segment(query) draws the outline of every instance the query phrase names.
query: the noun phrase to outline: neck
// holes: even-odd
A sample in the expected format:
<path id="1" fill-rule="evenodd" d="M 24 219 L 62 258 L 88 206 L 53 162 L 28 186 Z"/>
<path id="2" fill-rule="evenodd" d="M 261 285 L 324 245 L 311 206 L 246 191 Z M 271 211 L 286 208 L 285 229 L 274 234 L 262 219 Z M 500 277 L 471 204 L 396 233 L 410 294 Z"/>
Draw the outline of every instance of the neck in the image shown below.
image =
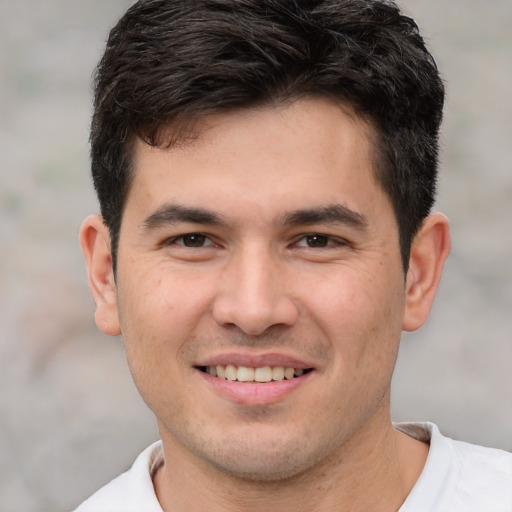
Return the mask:
<path id="1" fill-rule="evenodd" d="M 154 481 L 156 493 L 164 511 L 186 511 L 191 512 L 207 510 L 211 512 L 245 511 L 260 512 L 276 509 L 286 512 L 309 511 L 327 511 L 348 512 L 359 511 L 388 512 L 397 511 L 405 500 L 420 475 L 428 453 L 428 446 L 400 432 L 394 431 L 389 418 L 385 425 L 376 429 L 369 425 L 359 431 L 336 453 L 327 460 L 294 477 L 274 482 L 258 482 L 226 474 L 193 457 L 180 445 L 171 439 L 163 439 L 165 460 L 171 462 L 163 466 L 157 474 Z"/>

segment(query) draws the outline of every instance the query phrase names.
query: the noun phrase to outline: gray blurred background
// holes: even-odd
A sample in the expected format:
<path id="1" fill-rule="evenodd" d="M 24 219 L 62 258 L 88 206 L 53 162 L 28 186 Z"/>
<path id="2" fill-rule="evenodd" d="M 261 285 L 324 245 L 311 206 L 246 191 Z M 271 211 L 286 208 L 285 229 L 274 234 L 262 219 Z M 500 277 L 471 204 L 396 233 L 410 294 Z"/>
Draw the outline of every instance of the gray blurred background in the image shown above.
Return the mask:
<path id="1" fill-rule="evenodd" d="M 88 128 L 91 111 L 90 78 L 110 27 L 132 1 L 124 0 L 0 0 L 0 511 L 5 512 L 67 511 L 111 478 L 127 468 L 141 449 L 157 438 L 155 423 L 133 387 L 125 361 L 121 340 L 102 336 L 96 329 L 77 234 L 82 217 L 97 210 L 88 168 Z M 418 20 L 447 82 L 448 99 L 444 127 L 439 209 L 447 214 L 452 221 L 453 249 L 430 321 L 421 331 L 404 337 L 393 387 L 393 412 L 396 420 L 433 420 L 451 437 L 512 450 L 512 9 L 511 0 L 409 0 L 401 5 Z"/>

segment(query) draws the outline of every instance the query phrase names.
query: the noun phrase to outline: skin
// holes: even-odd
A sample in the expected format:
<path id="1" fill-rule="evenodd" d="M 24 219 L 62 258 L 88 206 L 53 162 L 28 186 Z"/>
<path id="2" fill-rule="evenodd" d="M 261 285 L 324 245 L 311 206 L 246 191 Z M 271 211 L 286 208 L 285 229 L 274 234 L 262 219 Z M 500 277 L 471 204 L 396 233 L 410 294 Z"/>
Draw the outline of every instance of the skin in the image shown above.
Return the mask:
<path id="1" fill-rule="evenodd" d="M 155 477 L 155 490 L 164 510 L 339 510 L 397 511 L 414 485 L 426 460 L 429 447 L 393 430 L 390 418 L 389 388 L 402 330 L 417 330 L 428 316 L 450 243 L 447 219 L 438 213 L 427 218 L 413 242 L 409 269 L 405 277 L 400 256 L 397 225 L 390 202 L 373 176 L 370 128 L 351 111 L 323 99 L 304 99 L 278 107 L 246 110 L 205 118 L 199 123 L 197 140 L 168 150 L 151 148 L 139 140 L 135 148 L 135 174 L 123 215 L 119 244 L 117 275 L 114 280 L 108 233 L 99 216 L 88 217 L 81 228 L 81 241 L 88 265 L 90 286 L 97 306 L 96 323 L 108 335 L 123 335 L 131 371 L 141 395 L 157 417 L 167 462 Z M 246 392 L 230 394 L 230 383 L 220 389 L 197 367 L 232 358 L 255 363 L 287 359 L 313 369 L 288 391 L 258 395 L 255 384 L 244 384 Z"/>

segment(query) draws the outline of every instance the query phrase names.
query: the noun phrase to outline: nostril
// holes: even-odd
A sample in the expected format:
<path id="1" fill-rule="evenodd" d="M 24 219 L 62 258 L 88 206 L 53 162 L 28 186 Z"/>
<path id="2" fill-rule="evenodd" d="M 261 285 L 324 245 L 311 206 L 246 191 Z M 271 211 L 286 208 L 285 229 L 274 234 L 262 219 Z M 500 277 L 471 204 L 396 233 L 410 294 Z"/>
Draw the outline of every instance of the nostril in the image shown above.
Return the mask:
<path id="1" fill-rule="evenodd" d="M 231 329 L 235 327 L 249 336 L 260 336 L 268 331 L 270 327 L 281 326 L 293 326 L 298 321 L 299 315 L 298 307 L 285 290 L 277 286 L 275 280 L 269 282 L 268 276 L 257 280 L 257 276 L 252 275 L 251 278 L 243 277 L 237 281 L 234 276 L 215 299 L 212 305 L 212 314 L 216 323 L 220 326 Z"/>

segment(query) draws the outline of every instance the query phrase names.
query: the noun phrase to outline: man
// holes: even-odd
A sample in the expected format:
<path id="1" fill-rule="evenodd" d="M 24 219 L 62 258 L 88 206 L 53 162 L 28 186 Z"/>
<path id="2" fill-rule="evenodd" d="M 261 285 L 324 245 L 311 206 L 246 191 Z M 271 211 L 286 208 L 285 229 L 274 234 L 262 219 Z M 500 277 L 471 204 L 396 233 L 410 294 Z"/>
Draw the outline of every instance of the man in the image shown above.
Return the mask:
<path id="1" fill-rule="evenodd" d="M 145 0 L 133 5 L 112 31 L 95 80 L 95 106 L 91 135 L 92 172 L 103 215 L 86 218 L 80 231 L 99 328 L 108 335 L 123 335 L 130 369 L 141 395 L 156 416 L 162 441 L 142 452 L 133 467 L 82 504 L 77 511 L 266 511 L 270 509 L 320 511 L 510 511 L 512 507 L 512 455 L 446 439 L 433 424 L 392 424 L 390 416 L 390 384 L 402 330 L 417 330 L 427 319 L 450 245 L 448 221 L 440 214 L 432 214 L 437 170 L 438 135 L 444 95 L 442 82 L 413 20 L 402 15 L 392 2 L 360 0 L 289 1 L 279 0 Z"/>

